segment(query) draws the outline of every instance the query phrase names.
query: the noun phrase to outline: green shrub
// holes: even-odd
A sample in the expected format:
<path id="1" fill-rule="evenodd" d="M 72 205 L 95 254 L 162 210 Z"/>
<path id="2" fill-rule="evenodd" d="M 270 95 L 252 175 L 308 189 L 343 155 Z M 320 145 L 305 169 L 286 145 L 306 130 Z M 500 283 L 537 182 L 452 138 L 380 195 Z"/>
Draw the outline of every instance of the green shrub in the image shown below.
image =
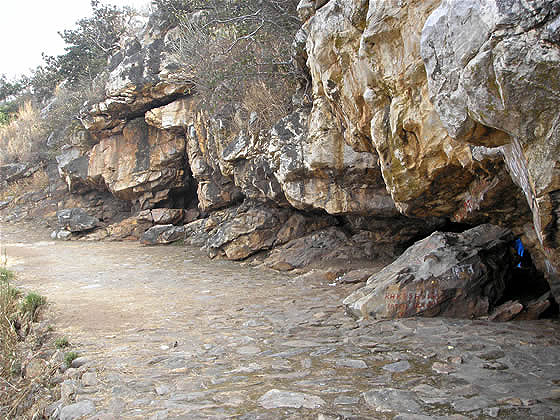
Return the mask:
<path id="1" fill-rule="evenodd" d="M 23 300 L 21 304 L 21 311 L 25 314 L 30 313 L 32 320 L 35 320 L 38 308 L 46 303 L 46 298 L 34 292 L 30 292 Z"/>
<path id="2" fill-rule="evenodd" d="M 9 280 L 13 278 L 13 273 L 4 268 L 0 268 L 0 277 L 3 279 L 0 282 L 0 377 L 9 377 L 11 374 L 12 363 L 18 338 L 17 334 L 13 326 L 13 321 L 18 310 L 18 299 L 21 293 L 9 284 Z"/>
<path id="3" fill-rule="evenodd" d="M 65 354 L 64 359 L 64 361 L 67 367 L 70 367 L 73 361 L 74 360 L 79 357 L 78 353 L 73 351 Z"/>
<path id="4" fill-rule="evenodd" d="M 67 338 L 65 337 L 60 337 L 62 338 L 58 338 L 55 342 L 55 347 L 59 349 L 65 348 L 69 346 L 70 344 Z"/>
<path id="5" fill-rule="evenodd" d="M 0 267 L 0 281 L 3 282 L 7 282 L 13 279 L 14 277 L 14 273 L 4 267 Z"/>

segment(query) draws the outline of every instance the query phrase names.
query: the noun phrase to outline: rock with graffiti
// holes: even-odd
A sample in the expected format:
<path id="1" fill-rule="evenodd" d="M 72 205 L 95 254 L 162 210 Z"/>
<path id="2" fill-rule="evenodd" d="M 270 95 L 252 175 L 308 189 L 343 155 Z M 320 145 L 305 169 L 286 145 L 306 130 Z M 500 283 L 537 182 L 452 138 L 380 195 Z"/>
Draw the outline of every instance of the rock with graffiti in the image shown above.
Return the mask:
<path id="1" fill-rule="evenodd" d="M 374 318 L 386 318 L 441 315 L 453 317 L 478 317 L 487 315 L 501 298 L 515 264 L 513 245 L 513 237 L 510 231 L 490 224 L 485 224 L 459 234 L 436 232 L 411 247 L 394 262 L 369 278 L 366 285 L 346 298 L 344 303 L 348 312 L 355 317 Z"/>

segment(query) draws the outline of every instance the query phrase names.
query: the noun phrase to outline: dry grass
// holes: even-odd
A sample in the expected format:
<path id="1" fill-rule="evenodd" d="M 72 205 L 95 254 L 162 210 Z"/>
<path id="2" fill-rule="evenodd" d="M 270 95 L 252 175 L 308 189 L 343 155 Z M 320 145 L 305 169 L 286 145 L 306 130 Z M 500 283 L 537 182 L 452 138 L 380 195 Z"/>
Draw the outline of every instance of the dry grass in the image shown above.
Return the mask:
<path id="1" fill-rule="evenodd" d="M 20 108 L 15 119 L 5 126 L 0 127 L 0 163 L 8 163 L 34 160 L 40 153 L 46 138 L 46 131 L 38 109 L 28 100 Z"/>
<path id="2" fill-rule="evenodd" d="M 4 189 L 0 190 L 0 200 L 6 200 L 11 197 L 17 197 L 29 192 L 44 190 L 49 184 L 49 179 L 45 169 L 39 169 L 31 176 L 8 184 Z"/>
<path id="3" fill-rule="evenodd" d="M 17 317 L 19 305 L 19 300 L 21 293 L 10 284 L 14 274 L 5 268 L 0 268 L 0 350 L 1 354 L 0 371 L 1 378 L 9 378 L 12 374 L 14 368 L 13 364 L 16 359 L 15 349 L 18 338 L 14 325 Z"/>
<path id="4" fill-rule="evenodd" d="M 281 79 L 274 81 L 277 83 L 268 83 L 264 81 L 255 81 L 248 87 L 242 100 L 242 106 L 248 115 L 253 115 L 257 118 L 252 122 L 257 131 L 270 129 L 274 123 L 287 115 L 291 112 L 291 93 L 295 90 L 288 80 Z"/>

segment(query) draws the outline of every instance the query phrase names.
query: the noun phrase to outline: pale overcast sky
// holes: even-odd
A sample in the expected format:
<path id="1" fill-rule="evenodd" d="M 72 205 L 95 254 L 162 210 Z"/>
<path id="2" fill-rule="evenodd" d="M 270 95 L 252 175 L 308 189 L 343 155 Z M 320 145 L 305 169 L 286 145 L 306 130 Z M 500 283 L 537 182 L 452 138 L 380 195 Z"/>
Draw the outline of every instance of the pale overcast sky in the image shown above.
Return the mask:
<path id="1" fill-rule="evenodd" d="M 57 32 L 66 29 L 73 28 L 76 21 L 92 14 L 90 0 L 12 0 L 8 1 L 2 0 L 2 7 L 0 13 L 0 73 L 12 78 L 21 74 L 30 74 L 30 70 L 41 64 L 41 53 L 45 52 L 49 55 L 58 55 L 64 52 L 64 43 Z M 101 0 L 103 4 L 127 5 L 140 8 L 150 3 L 150 0 Z"/>

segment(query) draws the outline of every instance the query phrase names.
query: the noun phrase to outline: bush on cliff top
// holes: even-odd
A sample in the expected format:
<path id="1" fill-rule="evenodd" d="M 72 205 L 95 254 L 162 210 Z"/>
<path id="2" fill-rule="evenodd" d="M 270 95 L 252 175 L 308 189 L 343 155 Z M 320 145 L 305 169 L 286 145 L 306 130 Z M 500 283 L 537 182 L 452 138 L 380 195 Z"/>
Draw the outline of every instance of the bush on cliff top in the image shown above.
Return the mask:
<path id="1" fill-rule="evenodd" d="M 189 0 L 176 0 L 170 1 L 154 0 L 153 4 L 180 29 L 175 44 L 175 56 L 185 75 L 194 85 L 206 108 L 218 114 L 232 115 L 231 109 L 240 109 L 248 115 L 255 115 L 260 128 L 269 128 L 275 121 L 289 113 L 297 74 L 291 59 L 291 44 L 300 24 L 296 11 L 298 0 L 256 1 L 209 0 L 205 1 Z"/>

